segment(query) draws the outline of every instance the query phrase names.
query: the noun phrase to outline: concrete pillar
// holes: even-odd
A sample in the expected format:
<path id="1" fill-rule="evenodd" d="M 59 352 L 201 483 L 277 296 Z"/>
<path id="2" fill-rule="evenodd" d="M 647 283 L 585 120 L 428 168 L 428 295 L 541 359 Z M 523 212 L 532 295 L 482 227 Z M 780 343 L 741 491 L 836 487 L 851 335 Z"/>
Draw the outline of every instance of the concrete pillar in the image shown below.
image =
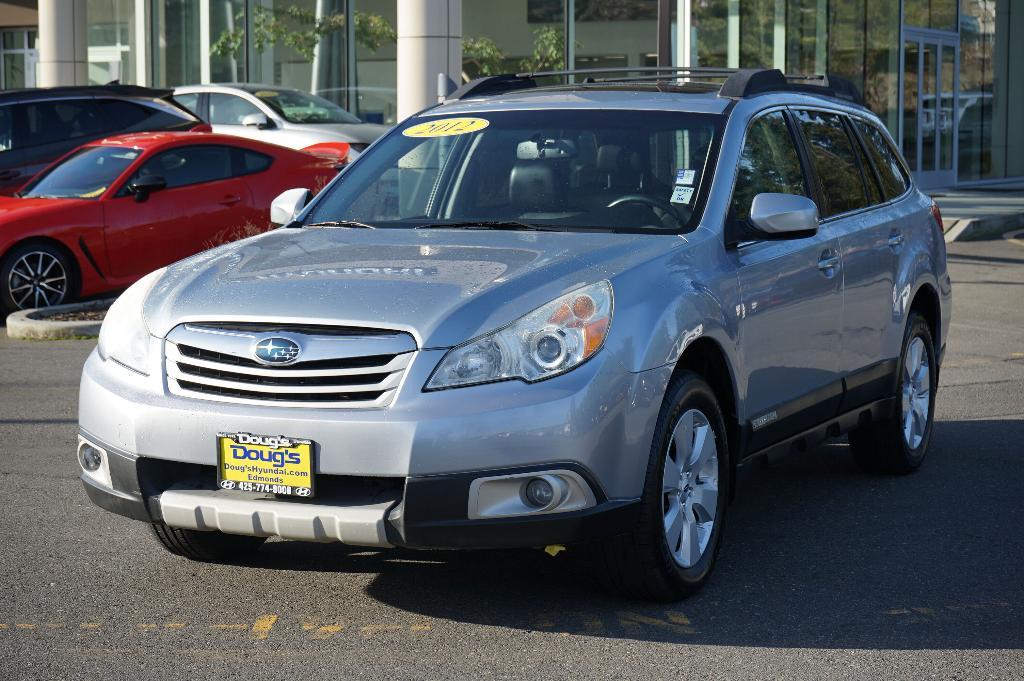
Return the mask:
<path id="1" fill-rule="evenodd" d="M 461 81 L 462 57 L 461 41 L 462 35 L 462 0 L 397 0 L 397 107 L 398 119 L 402 120 L 437 101 L 438 74 L 444 74 L 458 85 Z"/>
<path id="2" fill-rule="evenodd" d="M 39 58 L 37 66 L 37 85 L 41 87 L 68 85 L 88 85 L 88 70 L 86 0 L 38 0 Z"/>

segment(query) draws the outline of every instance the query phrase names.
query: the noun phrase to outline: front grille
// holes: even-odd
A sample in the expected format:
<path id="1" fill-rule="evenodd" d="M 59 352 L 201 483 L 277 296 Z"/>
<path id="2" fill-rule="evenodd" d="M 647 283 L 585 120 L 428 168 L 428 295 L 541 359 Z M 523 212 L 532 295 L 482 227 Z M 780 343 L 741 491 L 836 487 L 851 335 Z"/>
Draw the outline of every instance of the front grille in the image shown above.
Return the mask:
<path id="1" fill-rule="evenodd" d="M 416 344 L 410 335 L 399 332 L 363 328 L 347 334 L 349 327 L 295 326 L 274 324 L 204 323 L 179 325 L 168 335 L 165 350 L 165 368 L 169 390 L 174 394 L 202 399 L 287 406 L 334 408 L 368 408 L 388 406 L 401 383 L 405 371 L 415 354 Z M 283 366 L 267 365 L 254 360 L 253 347 L 264 339 L 279 336 L 292 340 L 300 346 L 299 361 Z"/>

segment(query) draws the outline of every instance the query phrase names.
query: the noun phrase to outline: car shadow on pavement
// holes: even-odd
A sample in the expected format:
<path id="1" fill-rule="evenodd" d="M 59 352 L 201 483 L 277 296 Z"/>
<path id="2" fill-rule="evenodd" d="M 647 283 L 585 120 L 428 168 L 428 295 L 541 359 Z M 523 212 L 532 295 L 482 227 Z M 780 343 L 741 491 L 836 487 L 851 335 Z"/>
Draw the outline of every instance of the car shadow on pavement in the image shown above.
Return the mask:
<path id="1" fill-rule="evenodd" d="M 937 422 L 928 461 L 916 474 L 899 477 L 871 476 L 855 467 L 844 438 L 768 466 L 753 464 L 741 471 L 737 500 L 731 507 L 728 530 L 714 577 L 698 595 L 674 604 L 650 604 L 607 595 L 594 584 L 585 552 L 573 548 L 553 558 L 540 551 L 434 552 L 360 550 L 356 547 L 269 542 L 250 565 L 273 569 L 374 574 L 366 593 L 384 604 L 425 617 L 489 626 L 580 635 L 722 645 L 857 649 L 1024 648 L 1024 581 L 1020 577 L 1024 546 L 1024 446 L 1024 420 Z"/>

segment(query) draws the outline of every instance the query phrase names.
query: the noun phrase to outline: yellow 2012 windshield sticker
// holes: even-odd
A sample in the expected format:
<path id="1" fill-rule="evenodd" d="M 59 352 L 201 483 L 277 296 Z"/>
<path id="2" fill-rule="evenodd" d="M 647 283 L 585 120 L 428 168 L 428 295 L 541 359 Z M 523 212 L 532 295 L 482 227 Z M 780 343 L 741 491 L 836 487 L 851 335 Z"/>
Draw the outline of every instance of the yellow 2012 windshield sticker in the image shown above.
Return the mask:
<path id="1" fill-rule="evenodd" d="M 447 118 L 430 121 L 411 126 L 403 131 L 403 136 L 423 138 L 459 135 L 481 130 L 489 126 L 489 121 L 485 119 L 469 117 L 460 117 L 456 118 Z"/>

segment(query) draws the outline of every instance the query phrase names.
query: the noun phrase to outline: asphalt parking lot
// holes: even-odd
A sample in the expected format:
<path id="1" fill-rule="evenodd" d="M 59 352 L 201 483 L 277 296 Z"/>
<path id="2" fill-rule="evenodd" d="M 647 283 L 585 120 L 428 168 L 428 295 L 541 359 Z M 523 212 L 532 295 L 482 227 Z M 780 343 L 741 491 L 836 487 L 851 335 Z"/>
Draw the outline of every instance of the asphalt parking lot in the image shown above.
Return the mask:
<path id="1" fill-rule="evenodd" d="M 938 397 L 936 428 L 929 460 L 917 474 L 901 478 L 865 476 L 852 465 L 845 440 L 744 472 L 715 577 L 700 595 L 667 607 L 603 596 L 587 579 L 587 564 L 571 550 L 552 559 L 540 551 L 469 553 L 377 552 L 342 546 L 270 541 L 252 563 L 208 566 L 168 555 L 150 539 L 146 526 L 93 508 L 80 486 L 74 454 L 78 374 L 92 341 L 15 342 L 0 334 L 0 474 L 0 679 L 340 678 L 649 678 L 1024 679 L 1024 503 L 1024 245 L 1004 240 L 951 245 L 955 314 Z"/>

